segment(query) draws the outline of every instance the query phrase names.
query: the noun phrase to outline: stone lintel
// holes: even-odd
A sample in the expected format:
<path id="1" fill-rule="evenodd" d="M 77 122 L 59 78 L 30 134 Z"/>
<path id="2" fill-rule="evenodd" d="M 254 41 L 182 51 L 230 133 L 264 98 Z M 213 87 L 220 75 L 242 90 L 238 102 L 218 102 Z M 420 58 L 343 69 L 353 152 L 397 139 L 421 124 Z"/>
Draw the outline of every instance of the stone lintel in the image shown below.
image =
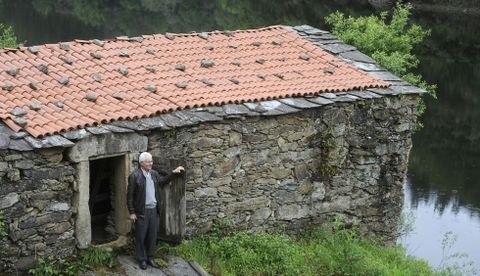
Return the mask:
<path id="1" fill-rule="evenodd" d="M 88 161 L 91 157 L 99 156 L 112 155 L 129 152 L 142 152 L 147 150 L 147 145 L 148 141 L 147 137 L 136 133 L 107 133 L 109 134 L 91 136 L 79 141 L 67 152 L 67 156 L 72 162 L 76 163 L 84 161 Z"/>

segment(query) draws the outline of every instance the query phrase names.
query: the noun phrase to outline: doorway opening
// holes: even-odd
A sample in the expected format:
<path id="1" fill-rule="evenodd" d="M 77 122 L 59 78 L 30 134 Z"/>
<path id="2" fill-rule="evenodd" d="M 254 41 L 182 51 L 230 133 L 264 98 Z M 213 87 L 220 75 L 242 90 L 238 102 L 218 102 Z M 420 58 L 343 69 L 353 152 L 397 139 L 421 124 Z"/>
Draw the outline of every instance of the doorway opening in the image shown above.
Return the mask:
<path id="1" fill-rule="evenodd" d="M 120 223 L 118 219 L 121 215 L 121 204 L 127 204 L 120 199 L 126 198 L 125 179 L 125 156 L 119 156 L 90 160 L 89 208 L 91 219 L 91 230 L 92 244 L 103 244 L 108 243 L 117 239 L 119 234 L 117 230 Z"/>

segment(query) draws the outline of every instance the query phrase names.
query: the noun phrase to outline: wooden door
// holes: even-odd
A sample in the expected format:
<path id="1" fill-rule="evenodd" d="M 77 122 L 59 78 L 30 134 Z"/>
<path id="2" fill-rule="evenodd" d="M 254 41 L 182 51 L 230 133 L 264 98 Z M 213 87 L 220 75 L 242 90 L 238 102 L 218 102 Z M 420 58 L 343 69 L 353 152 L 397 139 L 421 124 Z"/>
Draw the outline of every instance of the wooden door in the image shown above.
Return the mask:
<path id="1" fill-rule="evenodd" d="M 175 174 L 169 184 L 161 187 L 160 194 L 160 202 L 158 203 L 160 207 L 160 222 L 158 238 L 163 241 L 177 244 L 180 243 L 184 236 L 185 232 L 186 211 L 185 190 L 185 172 L 179 174 Z M 180 165 L 185 167 L 185 164 L 179 159 L 170 159 L 166 160 L 161 158 L 153 157 L 154 164 L 153 168 L 159 171 L 171 171 Z"/>

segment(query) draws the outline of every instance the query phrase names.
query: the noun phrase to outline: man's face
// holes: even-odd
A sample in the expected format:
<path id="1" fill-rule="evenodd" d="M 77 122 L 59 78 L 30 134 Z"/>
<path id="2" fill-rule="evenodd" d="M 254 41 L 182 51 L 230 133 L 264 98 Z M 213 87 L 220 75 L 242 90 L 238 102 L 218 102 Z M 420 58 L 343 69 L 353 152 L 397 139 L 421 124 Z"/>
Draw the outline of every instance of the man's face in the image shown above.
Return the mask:
<path id="1" fill-rule="evenodd" d="M 147 171 L 151 169 L 152 169 L 153 161 L 152 162 L 152 157 L 148 156 L 141 162 L 140 163 L 141 168 Z"/>

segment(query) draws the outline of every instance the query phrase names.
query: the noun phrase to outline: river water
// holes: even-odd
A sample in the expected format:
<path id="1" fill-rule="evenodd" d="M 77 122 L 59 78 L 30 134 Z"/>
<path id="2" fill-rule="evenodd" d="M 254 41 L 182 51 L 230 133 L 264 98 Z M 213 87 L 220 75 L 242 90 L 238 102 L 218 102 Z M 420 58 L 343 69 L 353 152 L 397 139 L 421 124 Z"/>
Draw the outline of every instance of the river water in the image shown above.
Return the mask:
<path id="1" fill-rule="evenodd" d="M 427 111 L 422 118 L 425 128 L 414 135 L 414 146 L 411 151 L 409 170 L 405 185 L 405 210 L 415 217 L 413 232 L 398 241 L 407 247 L 408 253 L 428 260 L 434 266 L 439 266 L 448 254 L 459 252 L 468 254 L 468 259 L 475 261 L 473 268 L 480 270 L 480 58 L 480 18 L 458 14 L 423 12 L 414 12 L 412 21 L 432 30 L 432 36 L 416 51 L 421 61 L 418 71 L 430 82 L 438 84 L 438 100 L 427 99 Z M 328 30 L 322 18 L 336 10 L 355 16 L 372 14 L 376 10 L 365 0 L 318 1 L 312 0 L 292 1 L 242 0 L 165 0 L 161 1 L 147 0 L 70 0 L 0 0 L 0 22 L 12 26 L 20 42 L 30 45 L 67 41 L 75 39 L 109 38 L 121 35 L 133 36 L 152 33 L 201 31 L 251 28 L 275 24 L 293 25 L 307 24 Z M 449 231 L 457 235 L 457 240 L 449 250 L 442 250 L 442 240 Z M 459 264 L 467 259 L 457 258 Z"/>
<path id="2" fill-rule="evenodd" d="M 405 185 L 405 211 L 413 213 L 416 218 L 414 232 L 400 241 L 407 246 L 409 253 L 429 260 L 435 266 L 439 266 L 448 254 L 459 253 L 466 253 L 469 258 L 456 258 L 455 261 L 461 264 L 468 260 L 476 262 L 472 267 L 480 272 L 480 35 L 480 17 L 472 17 L 459 14 L 433 14 L 421 13 L 414 16 L 416 23 L 432 28 L 432 36 L 421 49 L 417 50 L 421 63 L 418 70 L 429 82 L 438 84 L 438 100 L 427 99 L 427 111 L 422 118 L 425 128 L 413 136 L 413 146 L 410 156 L 409 170 Z M 453 232 L 458 238 L 449 250 L 442 250 L 442 240 L 449 231 Z"/>

